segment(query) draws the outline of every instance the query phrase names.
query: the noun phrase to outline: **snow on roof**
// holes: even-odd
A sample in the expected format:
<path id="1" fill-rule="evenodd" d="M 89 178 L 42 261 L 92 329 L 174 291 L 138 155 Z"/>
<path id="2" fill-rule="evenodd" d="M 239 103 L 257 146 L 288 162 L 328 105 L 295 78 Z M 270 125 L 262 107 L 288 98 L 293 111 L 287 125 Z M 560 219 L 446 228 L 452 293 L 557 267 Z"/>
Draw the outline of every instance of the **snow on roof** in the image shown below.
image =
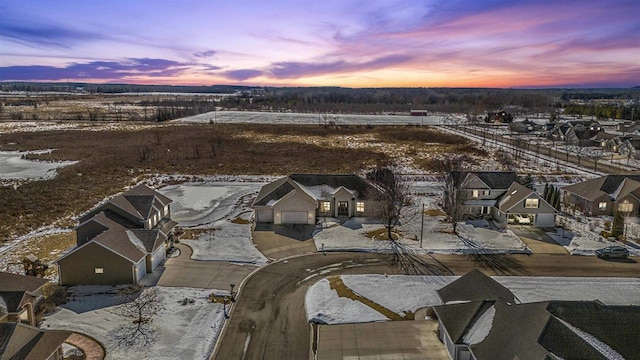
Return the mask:
<path id="1" fill-rule="evenodd" d="M 494 317 L 496 312 L 495 305 L 491 305 L 482 315 L 480 315 L 471 327 L 463 337 L 463 342 L 466 344 L 472 345 L 481 343 L 488 336 L 491 331 Z"/>
<path id="2" fill-rule="evenodd" d="M 586 342 L 592 347 L 594 348 L 608 359 L 613 360 L 623 360 L 626 359 L 615 350 L 605 343 L 601 341 L 594 336 L 579 329 L 575 327 L 569 323 L 559 318 L 558 319 L 561 323 L 571 330 Z"/>
<path id="3" fill-rule="evenodd" d="M 332 187 L 326 184 L 314 186 L 307 186 L 297 183 L 300 187 L 300 188 L 304 190 L 309 194 L 316 200 L 329 200 L 332 196 L 338 189 Z"/>
<path id="4" fill-rule="evenodd" d="M 130 242 L 137 247 L 141 251 L 146 254 L 147 252 L 146 248 L 143 242 L 130 230 L 126 230 L 126 233 L 128 237 Z"/>

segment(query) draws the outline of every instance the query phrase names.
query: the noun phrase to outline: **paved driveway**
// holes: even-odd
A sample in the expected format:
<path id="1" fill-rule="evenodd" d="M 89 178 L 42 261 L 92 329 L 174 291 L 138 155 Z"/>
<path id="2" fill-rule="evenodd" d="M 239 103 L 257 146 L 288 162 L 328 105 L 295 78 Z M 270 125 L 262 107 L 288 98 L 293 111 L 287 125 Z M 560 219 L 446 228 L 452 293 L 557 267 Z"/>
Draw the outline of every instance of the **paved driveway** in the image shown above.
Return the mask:
<path id="1" fill-rule="evenodd" d="M 180 256 L 167 259 L 164 265 L 164 270 L 157 284 L 158 286 L 183 287 L 229 290 L 231 283 L 238 285 L 252 272 L 258 267 L 252 265 L 213 261 L 197 261 L 190 258 L 192 253 L 191 249 L 187 246 L 183 244 L 175 244 L 180 251 Z"/>
<path id="2" fill-rule="evenodd" d="M 509 225 L 508 229 L 513 231 L 535 254 L 545 254 L 568 255 L 569 253 L 565 248 L 556 242 L 541 229 L 529 225 Z"/>
<path id="3" fill-rule="evenodd" d="M 424 360 L 449 360 L 448 356 L 444 346 L 437 338 L 437 321 L 427 321 L 392 321 L 358 324 L 324 325 L 319 326 L 317 360 L 365 359 Z"/>

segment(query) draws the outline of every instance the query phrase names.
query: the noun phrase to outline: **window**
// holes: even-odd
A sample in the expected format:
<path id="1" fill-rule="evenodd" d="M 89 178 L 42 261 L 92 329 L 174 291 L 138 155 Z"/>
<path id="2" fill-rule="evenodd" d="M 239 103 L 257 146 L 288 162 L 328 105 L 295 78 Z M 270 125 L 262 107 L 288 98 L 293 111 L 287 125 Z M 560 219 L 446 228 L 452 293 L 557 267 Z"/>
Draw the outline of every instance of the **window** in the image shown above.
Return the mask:
<path id="1" fill-rule="evenodd" d="M 472 193 L 472 197 L 474 198 L 478 198 L 479 196 L 479 190 L 473 190 Z"/>
<path id="2" fill-rule="evenodd" d="M 525 202 L 525 208 L 538 208 L 539 206 L 539 199 L 535 198 L 537 199 L 526 199 Z"/>
<path id="3" fill-rule="evenodd" d="M 363 213 L 365 210 L 365 206 L 364 202 L 357 202 L 356 205 L 356 211 L 360 213 Z"/>
<path id="4" fill-rule="evenodd" d="M 98 274 L 103 274 L 103 268 L 99 268 L 97 266 L 94 270 L 95 273 Z"/>
<path id="5" fill-rule="evenodd" d="M 490 193 L 490 190 L 483 190 L 482 194 L 483 196 L 487 196 L 490 195 L 491 191 Z"/>
<path id="6" fill-rule="evenodd" d="M 619 205 L 618 210 L 622 212 L 632 212 L 633 210 L 633 204 L 631 203 L 627 200 L 624 201 L 624 202 Z"/>
<path id="7" fill-rule="evenodd" d="M 606 211 L 607 205 L 607 203 L 605 202 L 600 202 L 598 205 L 598 209 L 601 211 Z"/>
<path id="8" fill-rule="evenodd" d="M 323 201 L 321 204 L 321 212 L 330 212 L 331 210 L 331 202 L 327 201 Z"/>

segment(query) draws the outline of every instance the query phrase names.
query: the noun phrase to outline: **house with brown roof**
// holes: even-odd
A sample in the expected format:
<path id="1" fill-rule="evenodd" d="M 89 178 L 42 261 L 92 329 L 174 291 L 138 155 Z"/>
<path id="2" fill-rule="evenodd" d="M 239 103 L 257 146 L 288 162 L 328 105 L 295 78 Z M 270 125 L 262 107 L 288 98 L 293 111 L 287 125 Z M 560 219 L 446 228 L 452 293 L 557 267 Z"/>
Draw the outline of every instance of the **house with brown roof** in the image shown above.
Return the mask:
<path id="1" fill-rule="evenodd" d="M 620 211 L 632 216 L 637 216 L 640 205 L 640 175 L 636 174 L 628 174 L 626 175 L 608 175 L 567 186 L 562 188 L 564 205 L 568 207 L 584 213 L 590 216 L 608 215 L 613 216 L 615 212 Z"/>
<path id="2" fill-rule="evenodd" d="M 158 192 L 143 185 L 139 185 L 107 201 L 79 218 L 80 224 L 76 229 L 76 247 L 56 261 L 59 272 L 59 281 L 61 285 L 116 284 L 136 284 L 148 273 L 152 272 L 165 259 L 166 249 L 171 245 L 173 229 L 177 223 L 170 219 L 170 206 L 171 200 Z"/>
<path id="3" fill-rule="evenodd" d="M 533 190 L 518 183 L 519 179 L 515 172 L 491 171 L 451 171 L 445 181 L 450 184 L 446 188 L 461 192 L 459 196 L 463 210 L 467 217 L 472 218 L 483 217 L 495 220 L 499 226 L 503 227 L 511 223 L 520 223 L 515 221 L 516 217 L 529 219 L 528 223 L 538 227 L 554 227 L 556 210 Z"/>
<path id="4" fill-rule="evenodd" d="M 550 301 L 530 303 L 521 303 L 508 289 L 476 270 L 456 280 L 438 292 L 445 305 L 433 307 L 439 323 L 438 335 L 453 360 L 499 360 L 530 359 L 534 360 L 579 359 L 605 360 L 612 358 L 636 358 L 640 351 L 640 343 L 628 340 L 638 336 L 637 323 L 640 319 L 640 306 L 608 306 L 596 301 Z"/>
<path id="5" fill-rule="evenodd" d="M 31 326 L 20 323 L 0 323 L 0 360 L 60 360 L 64 359 L 62 346 L 71 334 L 71 332 L 58 330 L 45 331 Z"/>
<path id="6" fill-rule="evenodd" d="M 22 323 L 34 326 L 36 325 L 35 311 L 44 298 L 44 286 L 50 282 L 45 279 L 29 276 L 0 272 L 0 323 L 5 322 L 11 322 Z"/>
<path id="7" fill-rule="evenodd" d="M 368 181 L 356 175 L 297 174 L 293 174 L 279 179 L 262 187 L 252 206 L 256 214 L 256 222 L 261 223 L 286 224 L 315 224 L 317 217 L 349 218 L 374 216 L 376 212 L 376 197 L 383 192 Z"/>

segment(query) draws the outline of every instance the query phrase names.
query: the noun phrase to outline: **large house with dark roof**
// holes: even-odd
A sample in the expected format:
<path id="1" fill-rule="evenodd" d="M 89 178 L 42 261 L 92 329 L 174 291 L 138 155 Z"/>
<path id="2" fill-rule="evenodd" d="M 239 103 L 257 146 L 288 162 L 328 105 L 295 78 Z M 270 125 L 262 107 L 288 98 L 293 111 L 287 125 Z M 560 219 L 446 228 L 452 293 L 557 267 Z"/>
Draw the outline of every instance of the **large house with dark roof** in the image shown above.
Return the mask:
<path id="1" fill-rule="evenodd" d="M 453 189 L 460 192 L 458 196 L 462 204 L 463 211 L 467 217 L 486 217 L 494 220 L 503 227 L 510 223 L 518 223 L 515 219 L 516 215 L 529 219 L 529 223 L 537 227 L 554 227 L 556 210 L 534 191 L 518 183 L 519 179 L 515 172 L 490 171 L 451 171 L 445 181 L 449 184 L 446 189 Z"/>
<path id="2" fill-rule="evenodd" d="M 640 320 L 640 306 L 608 306 L 596 301 L 550 301 L 531 303 L 522 303 L 505 287 L 475 269 L 437 292 L 445 305 L 433 307 L 439 323 L 438 335 L 453 360 L 502 360 L 525 359 L 537 360 L 582 359 L 604 360 L 615 354 L 620 358 L 635 359 L 640 352 L 640 342 L 631 340 L 639 334 L 637 325 Z"/>
<path id="3" fill-rule="evenodd" d="M 333 217 L 337 218 L 366 217 L 375 215 L 376 198 L 382 191 L 368 181 L 356 175 L 293 174 L 282 178 L 263 186 L 252 206 L 255 210 L 257 223 L 288 224 L 315 224 L 317 217 Z"/>
<path id="4" fill-rule="evenodd" d="M 64 285 L 93 284 L 137 284 L 145 274 L 152 272 L 165 258 L 166 249 L 171 243 L 173 229 L 177 223 L 170 219 L 170 206 L 171 200 L 158 192 L 143 185 L 139 185 L 107 201 L 79 218 L 80 225 L 76 229 L 77 247 L 57 260 L 60 283 Z"/>
<path id="5" fill-rule="evenodd" d="M 608 175 L 563 187 L 563 201 L 566 206 L 591 216 L 608 215 L 613 216 L 618 210 L 632 216 L 637 216 L 640 205 L 640 175 L 636 174 L 630 174 L 626 175 Z"/>

